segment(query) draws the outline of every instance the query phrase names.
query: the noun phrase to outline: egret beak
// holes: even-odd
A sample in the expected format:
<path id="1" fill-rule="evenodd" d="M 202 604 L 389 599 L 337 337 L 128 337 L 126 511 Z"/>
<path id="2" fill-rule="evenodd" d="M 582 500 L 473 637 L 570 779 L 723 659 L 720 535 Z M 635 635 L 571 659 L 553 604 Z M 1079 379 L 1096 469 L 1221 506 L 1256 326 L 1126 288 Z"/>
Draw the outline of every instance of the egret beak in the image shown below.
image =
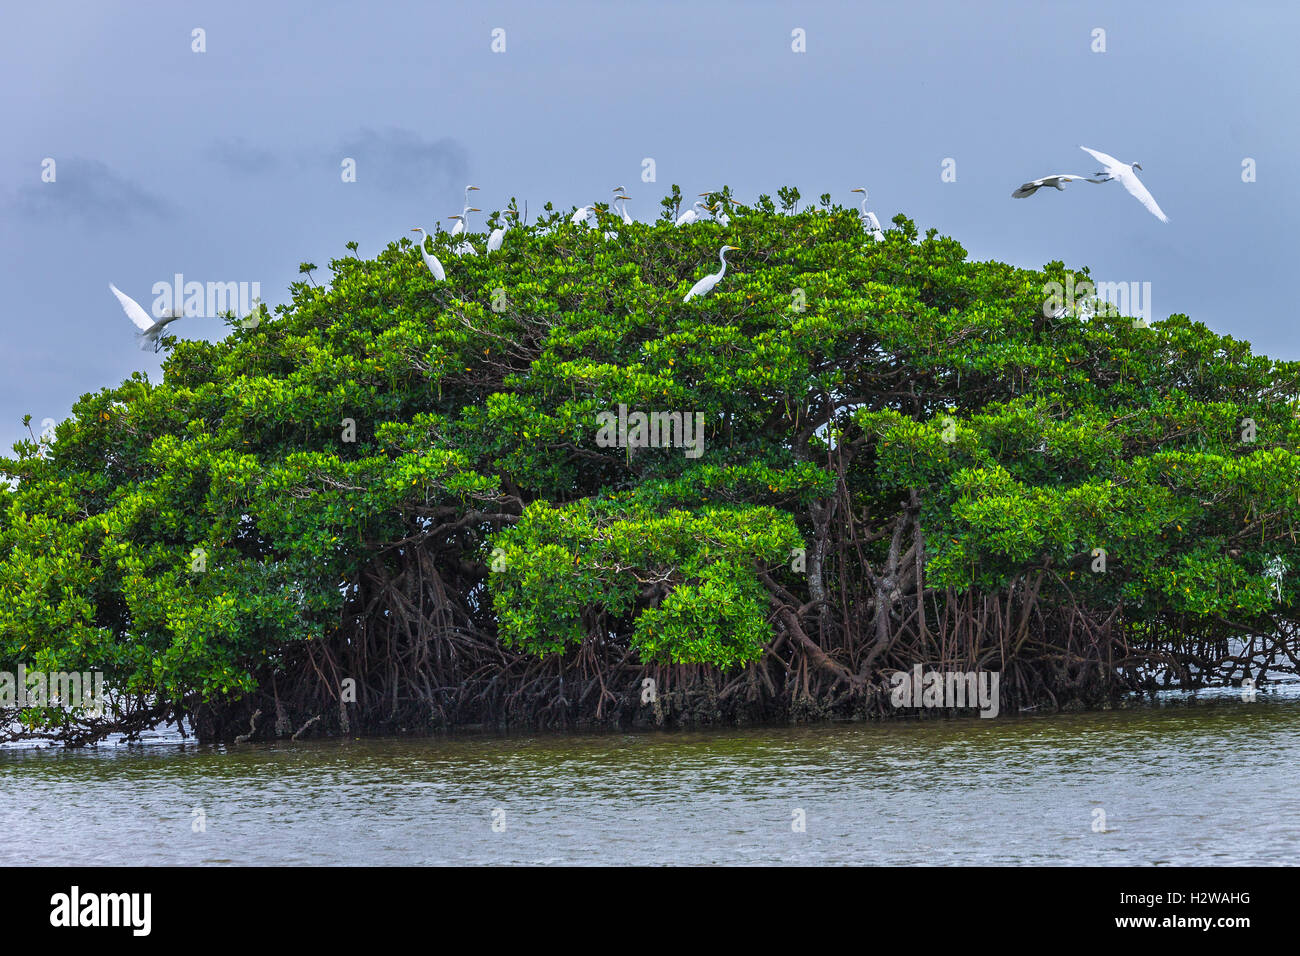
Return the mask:
<path id="1" fill-rule="evenodd" d="M 471 207 L 469 211 L 482 211 L 482 210 L 476 207 Z"/>
<path id="2" fill-rule="evenodd" d="M 467 191 L 479 190 L 480 188 L 481 187 L 473 186 L 472 185 L 467 187 Z"/>
<path id="3" fill-rule="evenodd" d="M 855 188 L 850 191 L 856 193 L 862 193 L 866 192 L 866 190 L 862 188 Z"/>

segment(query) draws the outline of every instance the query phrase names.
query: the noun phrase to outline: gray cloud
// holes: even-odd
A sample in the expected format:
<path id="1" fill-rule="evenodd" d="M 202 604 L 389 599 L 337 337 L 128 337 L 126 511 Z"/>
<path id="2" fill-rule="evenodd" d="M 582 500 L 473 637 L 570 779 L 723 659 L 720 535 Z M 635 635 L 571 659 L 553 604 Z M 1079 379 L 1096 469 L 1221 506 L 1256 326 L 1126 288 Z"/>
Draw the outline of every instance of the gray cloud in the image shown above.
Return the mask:
<path id="1" fill-rule="evenodd" d="M 464 146 L 450 138 L 426 140 L 413 131 L 400 128 L 380 130 L 363 129 L 345 139 L 339 146 L 339 155 L 331 160 L 335 166 L 347 157 L 357 160 L 357 183 L 372 183 L 385 192 L 407 195 L 460 189 L 467 175 L 468 163 Z"/>
<path id="2" fill-rule="evenodd" d="M 115 171 L 101 161 L 80 157 L 56 158 L 56 179 L 53 183 L 35 182 L 20 187 L 4 203 L 18 217 L 33 221 L 63 221 L 77 217 L 92 225 L 122 225 L 145 219 L 164 220 L 175 211 L 171 203 Z"/>
<path id="3" fill-rule="evenodd" d="M 210 148 L 208 154 L 210 159 L 231 172 L 247 176 L 259 175 L 276 169 L 280 164 L 280 159 L 269 150 L 251 143 L 240 137 L 216 141 Z"/>
<path id="4" fill-rule="evenodd" d="M 456 140 L 446 137 L 430 140 L 409 129 L 392 127 L 381 130 L 362 128 L 347 136 L 332 148 L 298 149 L 285 158 L 240 137 L 215 141 L 208 150 L 208 158 L 236 175 L 251 177 L 272 174 L 287 166 L 301 170 L 328 168 L 336 177 L 345 157 L 357 161 L 357 183 L 374 186 L 387 193 L 398 195 L 444 190 L 460 191 L 467 174 L 468 164 L 464 147 Z"/>

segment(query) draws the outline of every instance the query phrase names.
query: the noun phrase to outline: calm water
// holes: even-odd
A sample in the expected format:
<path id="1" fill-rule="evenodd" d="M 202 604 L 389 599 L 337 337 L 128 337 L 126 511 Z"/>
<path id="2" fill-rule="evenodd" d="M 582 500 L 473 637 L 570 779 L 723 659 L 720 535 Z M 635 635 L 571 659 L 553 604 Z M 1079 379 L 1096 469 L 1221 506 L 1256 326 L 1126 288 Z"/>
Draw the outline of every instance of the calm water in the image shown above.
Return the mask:
<path id="1" fill-rule="evenodd" d="M 0 863 L 173 864 L 685 863 L 718 864 L 1293 864 L 1300 858 L 1300 689 L 1293 685 L 1247 704 L 1232 696 L 1177 697 L 1128 709 L 1086 714 L 622 735 L 473 737 L 445 739 L 311 742 L 212 748 L 166 741 L 75 752 L 50 749 L 0 750 Z M 796 808 L 805 811 L 806 833 L 791 832 Z M 1107 832 L 1093 832 L 1096 808 L 1105 811 Z M 206 831 L 194 833 L 195 807 L 203 810 Z"/>

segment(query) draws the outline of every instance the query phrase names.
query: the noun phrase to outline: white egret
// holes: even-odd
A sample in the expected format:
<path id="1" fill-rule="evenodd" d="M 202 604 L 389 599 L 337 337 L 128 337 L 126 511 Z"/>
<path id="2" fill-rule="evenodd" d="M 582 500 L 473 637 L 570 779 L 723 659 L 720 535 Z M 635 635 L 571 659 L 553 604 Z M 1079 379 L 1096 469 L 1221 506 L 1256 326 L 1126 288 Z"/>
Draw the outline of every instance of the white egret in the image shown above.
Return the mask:
<path id="1" fill-rule="evenodd" d="M 118 300 L 125 313 L 139 330 L 138 335 L 140 349 L 144 351 L 151 349 L 156 353 L 162 348 L 162 334 L 166 326 L 184 316 L 183 308 L 173 309 L 155 321 L 139 303 L 110 283 L 110 289 Z"/>
<path id="2" fill-rule="evenodd" d="M 468 212 L 481 210 L 471 209 L 470 192 L 479 190 L 479 186 L 469 185 L 465 187 L 463 210 L 462 211 L 462 221 L 458 222 L 452 231 L 452 235 L 460 235 L 466 230 Z"/>
<path id="3" fill-rule="evenodd" d="M 868 194 L 865 187 L 857 187 L 850 191 L 862 194 L 861 206 L 859 216 L 863 228 L 872 235 L 875 242 L 883 241 L 885 237 L 879 221 L 874 213 L 866 209 Z"/>
<path id="4" fill-rule="evenodd" d="M 473 246 L 466 240 L 462 240 L 458 245 L 453 248 L 453 253 L 458 256 L 469 255 L 476 255 L 477 253 Z M 452 235 L 464 234 L 464 216 L 460 215 L 454 215 L 447 218 L 457 221 L 457 227 L 453 227 Z M 472 209 L 469 211 L 482 211 L 477 209 Z"/>
<path id="5" fill-rule="evenodd" d="M 433 255 L 427 252 L 425 248 L 425 243 L 428 236 L 424 229 L 420 227 L 414 227 L 411 231 L 421 233 L 421 241 L 419 244 L 419 251 L 426 265 L 436 280 L 441 281 L 446 281 L 445 271 L 440 261 Z"/>
<path id="6" fill-rule="evenodd" d="M 682 226 L 696 222 L 701 217 L 697 209 L 709 212 L 708 207 L 702 202 L 698 201 L 694 204 L 694 208 L 688 210 L 677 218 L 675 225 Z"/>
<path id="7" fill-rule="evenodd" d="M 505 233 L 509 229 L 511 224 L 508 218 L 503 225 L 493 230 L 488 239 L 486 253 L 490 253 L 500 249 L 502 245 Z M 506 209 L 503 214 L 508 217 L 518 217 L 517 211 L 510 209 Z"/>
<path id="8" fill-rule="evenodd" d="M 709 274 L 695 283 L 686 295 L 682 302 L 688 302 L 694 297 L 708 294 L 725 275 L 727 264 L 725 257 L 726 251 L 739 251 L 738 247 L 724 246 L 720 250 L 719 257 L 721 264 L 721 268 L 717 273 Z"/>
<path id="9" fill-rule="evenodd" d="M 1041 178 L 1023 184 L 1011 194 L 1013 198 L 1025 198 L 1032 195 L 1039 189 L 1045 187 L 1052 187 L 1063 192 L 1065 183 L 1077 180 L 1082 180 L 1097 183 L 1105 180 L 1097 180 L 1075 174 L 1057 174 L 1055 175 Z"/>
<path id="10" fill-rule="evenodd" d="M 725 211 L 727 202 L 738 206 L 740 203 L 724 196 L 719 202 L 710 207 L 706 207 L 714 219 L 725 227 L 730 225 L 730 218 Z M 698 196 L 707 197 L 711 193 L 702 193 Z"/>
<path id="11" fill-rule="evenodd" d="M 571 224 L 578 225 L 586 223 L 590 229 L 596 226 L 588 220 L 595 214 L 595 205 L 584 205 L 576 210 L 571 219 Z"/>
<path id="12" fill-rule="evenodd" d="M 707 210 L 715 221 L 721 221 L 719 217 L 719 208 L 722 203 L 716 203 L 712 206 L 706 205 L 702 207 Z M 701 192 L 698 196 L 703 199 L 708 197 L 711 193 L 707 192 Z M 729 224 L 729 219 L 721 224 L 725 226 Z M 701 206 L 698 201 L 695 206 Z"/>
<path id="13" fill-rule="evenodd" d="M 1139 163 L 1126 164 L 1105 153 L 1081 146 L 1080 148 L 1098 160 L 1105 167 L 1096 174 L 1105 178 L 1093 181 L 1102 182 L 1112 179 L 1117 180 L 1154 215 L 1163 222 L 1169 221 L 1150 193 L 1136 176 L 1132 170 L 1142 168 Z"/>
<path id="14" fill-rule="evenodd" d="M 626 195 L 623 187 L 617 187 L 613 190 L 616 194 L 614 200 L 617 210 L 621 217 L 624 223 L 630 225 L 634 221 L 627 211 L 626 204 L 630 197 Z M 617 206 L 620 201 L 624 204 L 620 207 Z"/>

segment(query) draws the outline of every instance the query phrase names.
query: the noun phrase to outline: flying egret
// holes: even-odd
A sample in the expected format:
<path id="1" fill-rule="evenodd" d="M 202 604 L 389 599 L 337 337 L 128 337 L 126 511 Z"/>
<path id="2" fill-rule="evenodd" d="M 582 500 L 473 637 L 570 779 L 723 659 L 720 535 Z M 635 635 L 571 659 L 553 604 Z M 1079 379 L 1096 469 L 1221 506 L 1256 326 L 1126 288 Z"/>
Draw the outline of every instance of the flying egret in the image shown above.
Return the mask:
<path id="1" fill-rule="evenodd" d="M 868 194 L 865 187 L 857 187 L 850 191 L 862 194 L 861 206 L 859 216 L 863 228 L 870 233 L 877 242 L 885 239 L 879 220 L 874 213 L 866 209 Z"/>
<path id="2" fill-rule="evenodd" d="M 1120 181 L 1127 191 L 1136 198 L 1154 215 L 1164 223 L 1169 221 L 1150 193 L 1136 176 L 1132 170 L 1142 168 L 1139 163 L 1126 164 L 1105 153 L 1081 146 L 1080 148 L 1098 160 L 1105 167 L 1097 173 L 1104 179 L 1092 181 L 1103 182 L 1112 179 Z"/>
<path id="3" fill-rule="evenodd" d="M 510 221 L 506 220 L 505 224 L 493 230 L 489 237 L 487 244 L 487 252 L 490 253 L 500 249 L 506 232 L 510 227 Z M 508 209 L 502 214 L 506 216 L 517 217 L 518 215 L 517 211 Z"/>
<path id="4" fill-rule="evenodd" d="M 140 304 L 110 283 L 110 289 L 117 298 L 125 313 L 139 330 L 138 335 L 140 349 L 147 352 L 151 346 L 155 354 L 161 349 L 163 331 L 167 325 L 185 316 L 183 309 L 173 309 L 157 320 L 152 319 Z"/>
<path id="5" fill-rule="evenodd" d="M 473 246 L 466 240 L 462 240 L 458 245 L 453 248 L 453 253 L 458 256 L 469 255 L 476 255 L 477 253 Z M 464 230 L 464 215 L 454 215 L 447 218 L 457 221 L 457 227 L 453 227 L 452 235 L 463 234 Z M 469 211 L 482 211 L 477 209 L 472 209 Z"/>
<path id="6" fill-rule="evenodd" d="M 462 211 L 462 221 L 457 223 L 452 232 L 452 235 L 459 235 L 465 231 L 468 213 L 472 211 L 480 211 L 471 208 L 470 196 L 470 192 L 479 190 L 479 186 L 469 185 L 465 187 L 463 210 Z"/>
<path id="7" fill-rule="evenodd" d="M 720 250 L 719 257 L 721 264 L 721 268 L 717 273 L 709 274 L 695 283 L 686 295 L 682 302 L 688 302 L 694 297 L 708 294 L 725 275 L 727 264 L 725 257 L 726 251 L 739 251 L 739 247 L 723 246 Z"/>
<path id="8" fill-rule="evenodd" d="M 682 226 L 696 222 L 699 218 L 699 214 L 696 210 L 700 210 L 709 211 L 707 206 L 702 201 L 696 201 L 693 208 L 688 210 L 677 218 L 675 225 Z"/>
<path id="9" fill-rule="evenodd" d="M 1011 194 L 1013 198 L 1025 198 L 1032 195 L 1039 189 L 1045 187 L 1052 187 L 1063 192 L 1065 183 L 1077 180 L 1082 180 L 1097 183 L 1106 180 L 1091 179 L 1087 177 L 1075 174 L 1057 174 L 1055 175 L 1041 178 L 1023 184 Z"/>
<path id="10" fill-rule="evenodd" d="M 419 245 L 419 251 L 426 265 L 436 280 L 444 282 L 446 278 L 444 269 L 441 263 L 436 257 L 425 250 L 425 242 L 428 237 L 424 229 L 420 227 L 414 227 L 411 231 L 421 233 L 421 241 Z"/>

